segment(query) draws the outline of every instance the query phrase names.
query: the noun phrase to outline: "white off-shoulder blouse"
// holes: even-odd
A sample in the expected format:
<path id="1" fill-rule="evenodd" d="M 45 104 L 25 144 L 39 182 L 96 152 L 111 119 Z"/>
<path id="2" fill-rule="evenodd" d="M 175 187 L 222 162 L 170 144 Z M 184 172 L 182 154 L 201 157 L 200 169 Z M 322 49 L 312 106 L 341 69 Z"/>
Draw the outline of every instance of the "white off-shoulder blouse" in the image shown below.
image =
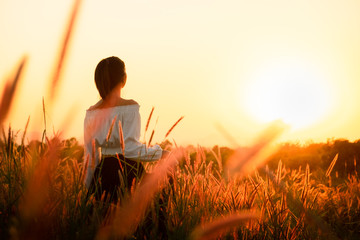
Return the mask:
<path id="1" fill-rule="evenodd" d="M 122 154 L 127 158 L 138 161 L 155 161 L 161 158 L 162 154 L 162 150 L 160 146 L 156 145 L 149 147 L 139 141 L 140 137 L 141 121 L 139 110 L 140 105 L 136 104 L 116 106 L 115 107 L 91 109 L 87 110 L 84 122 L 84 156 L 85 166 L 87 166 L 85 180 L 85 185 L 89 188 L 94 172 L 95 168 L 100 162 L 101 155 L 111 155 Z M 121 130 L 118 124 L 121 124 L 124 145 L 121 145 Z"/>

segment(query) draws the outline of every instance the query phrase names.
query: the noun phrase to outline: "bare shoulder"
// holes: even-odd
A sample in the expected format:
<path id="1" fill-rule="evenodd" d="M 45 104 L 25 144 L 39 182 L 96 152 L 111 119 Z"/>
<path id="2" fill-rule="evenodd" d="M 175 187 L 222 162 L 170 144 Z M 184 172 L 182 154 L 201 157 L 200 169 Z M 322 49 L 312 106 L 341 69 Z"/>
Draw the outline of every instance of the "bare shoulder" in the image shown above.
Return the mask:
<path id="1" fill-rule="evenodd" d="M 95 110 L 100 108 L 102 104 L 102 100 L 99 101 L 95 104 L 89 107 L 88 110 L 89 111 Z"/>
<path id="2" fill-rule="evenodd" d="M 126 105 L 138 105 L 138 104 L 135 100 L 131 99 L 127 99 L 129 100 L 126 100 L 128 104 Z"/>
<path id="3" fill-rule="evenodd" d="M 88 111 L 89 111 L 100 109 L 104 109 L 119 106 L 137 105 L 139 104 L 134 100 L 132 99 L 126 99 L 120 98 L 115 100 L 114 100 L 111 102 L 105 102 L 102 100 L 101 100 L 94 105 L 89 108 Z"/>
<path id="4" fill-rule="evenodd" d="M 118 103 L 117 101 L 117 106 L 133 105 L 138 105 L 138 104 L 135 100 L 131 99 L 119 99 Z"/>

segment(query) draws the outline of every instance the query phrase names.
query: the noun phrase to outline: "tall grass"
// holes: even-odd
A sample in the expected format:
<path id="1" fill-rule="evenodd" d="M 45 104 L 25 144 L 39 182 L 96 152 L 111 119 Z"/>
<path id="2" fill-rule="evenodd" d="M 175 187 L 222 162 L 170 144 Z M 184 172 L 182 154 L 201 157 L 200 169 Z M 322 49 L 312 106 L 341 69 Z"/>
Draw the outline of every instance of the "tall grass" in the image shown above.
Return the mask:
<path id="1" fill-rule="evenodd" d="M 92 197 L 87 197 L 87 191 L 83 184 L 83 161 L 82 146 L 75 140 L 61 140 L 57 135 L 45 142 L 31 142 L 25 145 L 16 143 L 16 133 L 10 127 L 1 137 L 0 181 L 2 186 L 0 194 L 1 239 L 77 238 L 84 239 L 131 238 L 143 239 L 161 236 L 173 239 L 203 239 L 209 236 L 216 238 L 259 239 L 353 239 L 359 238 L 360 216 L 360 183 L 356 175 L 352 175 L 340 185 L 332 186 L 327 183 L 324 169 L 324 178 L 315 179 L 309 167 L 305 169 L 289 169 L 280 160 L 277 169 L 270 169 L 265 166 L 249 174 L 225 178 L 226 174 L 224 151 L 199 147 L 195 148 L 178 148 L 170 159 L 165 160 L 155 167 L 151 168 L 153 173 L 149 178 L 144 178 L 135 189 L 116 206 L 105 202 L 98 202 Z"/>

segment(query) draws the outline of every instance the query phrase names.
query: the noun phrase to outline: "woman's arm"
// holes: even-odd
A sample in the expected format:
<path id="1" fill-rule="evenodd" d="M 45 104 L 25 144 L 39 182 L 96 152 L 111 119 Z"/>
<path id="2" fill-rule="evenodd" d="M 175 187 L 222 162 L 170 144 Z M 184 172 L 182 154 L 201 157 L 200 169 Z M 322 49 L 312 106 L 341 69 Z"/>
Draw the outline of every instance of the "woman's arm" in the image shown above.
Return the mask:
<path id="1" fill-rule="evenodd" d="M 159 145 L 149 146 L 139 141 L 140 137 L 141 121 L 139 110 L 138 108 L 137 111 L 135 111 L 131 114 L 122 119 L 122 123 L 124 136 L 125 150 L 125 157 L 141 161 L 154 161 L 158 160 L 162 157 L 163 151 Z"/>

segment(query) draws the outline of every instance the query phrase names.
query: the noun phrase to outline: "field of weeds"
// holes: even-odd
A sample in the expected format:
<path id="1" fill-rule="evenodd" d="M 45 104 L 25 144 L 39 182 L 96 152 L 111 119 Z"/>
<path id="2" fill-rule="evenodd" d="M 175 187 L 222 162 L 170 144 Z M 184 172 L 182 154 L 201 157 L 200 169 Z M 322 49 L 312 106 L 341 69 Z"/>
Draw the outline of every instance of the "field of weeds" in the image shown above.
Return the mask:
<path id="1" fill-rule="evenodd" d="M 337 154 L 327 169 L 321 171 L 324 177 L 314 178 L 308 165 L 305 169 L 289 169 L 279 159 L 277 169 L 270 169 L 266 165 L 250 172 L 244 172 L 245 168 L 240 166 L 239 172 L 232 175 L 228 160 L 242 160 L 237 151 L 216 147 L 209 149 L 200 147 L 174 148 L 171 157 L 157 164 L 145 166 L 153 175 L 143 178 L 137 186 L 116 205 L 105 202 L 98 202 L 91 196 L 87 196 L 87 190 L 83 183 L 83 149 L 75 139 L 62 140 L 57 137 L 47 138 L 42 142 L 36 141 L 18 144 L 15 138 L 23 138 L 10 129 L 2 132 L 0 162 L 0 229 L 1 239 L 110 239 L 114 238 L 143 239 L 206 239 L 210 238 L 233 239 L 358 239 L 360 235 L 360 184 L 357 174 L 352 174 L 342 180 L 335 186 L 330 179 L 336 177 L 332 169 L 337 160 Z M 245 164 L 247 160 L 253 161 L 257 150 L 246 155 Z"/>

